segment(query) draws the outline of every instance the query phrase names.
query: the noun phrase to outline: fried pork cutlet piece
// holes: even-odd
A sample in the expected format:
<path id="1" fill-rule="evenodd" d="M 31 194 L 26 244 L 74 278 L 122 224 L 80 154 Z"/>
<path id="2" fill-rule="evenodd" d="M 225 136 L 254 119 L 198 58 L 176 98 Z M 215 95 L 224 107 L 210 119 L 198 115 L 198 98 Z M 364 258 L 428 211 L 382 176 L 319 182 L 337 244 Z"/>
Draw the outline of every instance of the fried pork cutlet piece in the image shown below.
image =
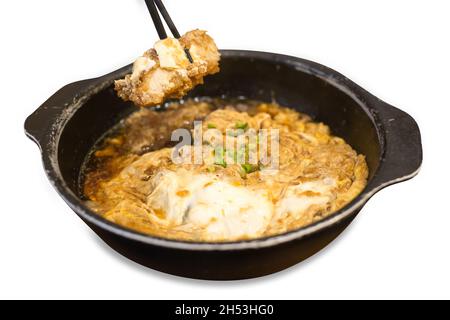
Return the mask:
<path id="1" fill-rule="evenodd" d="M 134 62 L 132 74 L 126 75 L 124 79 L 115 81 L 115 88 L 119 96 L 126 101 L 132 101 L 135 105 L 143 107 L 152 106 L 160 104 L 167 98 L 182 98 L 190 90 L 195 86 L 202 83 L 205 76 L 219 72 L 219 66 L 220 54 L 214 40 L 202 30 L 194 30 L 185 34 L 179 39 L 169 38 L 156 42 L 154 48 L 147 51 Z M 189 50 L 194 63 L 190 63 L 184 50 L 185 48 Z"/>

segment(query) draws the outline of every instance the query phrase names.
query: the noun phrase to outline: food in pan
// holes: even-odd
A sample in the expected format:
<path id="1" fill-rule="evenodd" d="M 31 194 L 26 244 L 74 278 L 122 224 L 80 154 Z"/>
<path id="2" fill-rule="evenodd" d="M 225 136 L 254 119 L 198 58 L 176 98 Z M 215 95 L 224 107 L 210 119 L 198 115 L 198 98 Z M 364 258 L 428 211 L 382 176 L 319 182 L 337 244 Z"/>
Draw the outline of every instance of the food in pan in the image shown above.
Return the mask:
<path id="1" fill-rule="evenodd" d="M 220 242 L 250 239 L 274 235 L 308 225 L 325 217 L 344 206 L 359 194 L 366 185 L 368 169 L 364 156 L 359 154 L 341 138 L 332 135 L 326 124 L 314 122 L 309 116 L 275 104 L 253 101 L 202 99 L 170 103 L 164 111 L 142 109 L 132 114 L 112 133 L 99 144 L 86 163 L 83 188 L 90 207 L 96 212 L 112 222 L 143 233 L 165 238 L 192 241 Z M 171 134 L 175 129 L 186 128 L 196 135 L 195 122 L 201 120 L 202 145 L 192 143 L 179 148 L 171 140 Z M 271 144 L 264 150 L 270 159 L 277 153 L 277 162 L 264 162 L 259 158 L 250 160 L 250 153 L 255 150 L 257 155 L 261 155 L 263 141 L 270 141 L 275 135 L 280 143 L 276 149 Z M 201 161 L 178 161 L 192 158 L 201 147 Z M 256 134 L 256 139 L 251 139 L 251 133 Z"/>
<path id="2" fill-rule="evenodd" d="M 131 101 L 136 105 L 143 107 L 158 105 L 168 98 L 181 98 L 190 90 L 195 86 L 203 83 L 203 78 L 207 75 L 213 74 L 219 72 L 219 66 L 220 54 L 214 41 L 205 31 L 197 30 L 189 31 L 179 39 L 169 38 L 158 41 L 153 48 L 147 51 L 133 63 L 133 67 L 132 74 L 126 75 L 124 79 L 115 81 L 115 88 L 121 98 L 127 101 Z M 190 62 L 186 53 L 186 48 L 189 52 L 193 62 Z"/>

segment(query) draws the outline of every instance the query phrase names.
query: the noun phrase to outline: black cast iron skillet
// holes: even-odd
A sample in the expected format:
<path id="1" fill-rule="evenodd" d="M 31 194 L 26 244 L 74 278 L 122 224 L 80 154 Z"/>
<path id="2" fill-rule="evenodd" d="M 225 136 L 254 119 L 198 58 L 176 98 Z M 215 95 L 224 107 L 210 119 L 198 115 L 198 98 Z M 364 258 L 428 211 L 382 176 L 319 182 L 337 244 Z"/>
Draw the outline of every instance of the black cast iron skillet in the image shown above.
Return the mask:
<path id="1" fill-rule="evenodd" d="M 111 247 L 128 258 L 151 268 L 180 276 L 203 279 L 226 280 L 258 277 L 282 270 L 304 260 L 324 247 L 341 233 L 372 195 L 386 186 L 409 179 L 417 174 L 422 160 L 421 138 L 417 124 L 408 114 L 380 100 L 337 72 L 317 63 L 293 57 L 269 53 L 233 50 L 226 50 L 222 53 L 221 72 L 206 79 L 206 83 L 191 92 L 189 96 L 210 96 L 243 97 L 265 101 L 275 100 L 282 105 L 288 106 L 310 115 L 317 121 L 322 121 L 330 126 L 334 134 L 342 137 L 359 152 L 366 156 L 370 172 L 368 185 L 360 195 L 345 207 L 332 215 L 312 225 L 280 235 L 255 240 L 224 243 L 197 243 L 169 240 L 145 235 L 109 222 L 91 211 L 84 203 L 79 187 L 80 169 L 84 160 L 96 141 L 115 124 L 138 108 L 119 99 L 113 89 L 113 81 L 132 71 L 130 65 L 102 77 L 76 82 L 63 87 L 25 120 L 26 135 L 40 146 L 46 175 L 60 195 L 75 212 Z"/>

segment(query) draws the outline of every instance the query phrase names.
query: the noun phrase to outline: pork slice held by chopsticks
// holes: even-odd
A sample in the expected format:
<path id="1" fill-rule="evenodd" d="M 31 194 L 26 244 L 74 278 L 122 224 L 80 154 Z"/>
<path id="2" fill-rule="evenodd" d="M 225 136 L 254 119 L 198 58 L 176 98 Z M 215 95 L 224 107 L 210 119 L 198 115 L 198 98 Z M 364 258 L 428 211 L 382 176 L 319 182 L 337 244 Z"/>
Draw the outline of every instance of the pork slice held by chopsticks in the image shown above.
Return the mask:
<path id="1" fill-rule="evenodd" d="M 202 83 L 205 76 L 219 72 L 219 68 L 220 54 L 214 40 L 202 30 L 194 30 L 188 32 L 179 39 L 167 38 L 156 42 L 154 48 L 147 51 L 134 62 L 132 73 L 128 75 L 123 79 L 115 81 L 115 89 L 120 97 L 126 101 L 131 101 L 138 106 L 145 107 L 157 105 L 162 103 L 169 98 L 181 98 L 195 86 Z M 194 62 L 190 63 L 184 49 L 188 49 L 193 61 Z"/>

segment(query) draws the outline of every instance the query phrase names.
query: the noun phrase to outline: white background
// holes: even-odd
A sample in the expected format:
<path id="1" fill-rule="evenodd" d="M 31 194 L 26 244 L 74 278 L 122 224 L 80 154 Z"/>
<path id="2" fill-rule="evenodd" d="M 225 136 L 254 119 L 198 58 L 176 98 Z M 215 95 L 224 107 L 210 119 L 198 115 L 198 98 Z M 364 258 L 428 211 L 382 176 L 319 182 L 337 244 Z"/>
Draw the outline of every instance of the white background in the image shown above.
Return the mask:
<path id="1" fill-rule="evenodd" d="M 450 1 L 295 1 L 229 0 L 225 1 L 197 0 L 164 0 L 180 31 L 186 31 L 198 27 L 208 30 L 221 48 L 252 49 L 290 54 L 319 62 L 339 71 L 382 99 L 408 112 L 418 121 L 423 137 L 424 161 L 421 173 L 413 180 L 387 188 L 372 198 L 349 228 L 325 250 L 306 261 L 281 273 L 253 280 L 222 283 L 184 279 L 150 270 L 131 262 L 109 249 L 67 206 L 51 187 L 43 171 L 38 148 L 23 134 L 23 123 L 26 117 L 53 93 L 67 83 L 108 73 L 130 62 L 153 44 L 157 36 L 142 0 L 83 0 L 71 1 L 2 1 L 0 5 L 1 135 L 0 212 L 0 298 L 138 298 L 155 299 L 174 298 L 211 299 L 306 298 L 450 298 L 450 233 L 449 186 L 450 66 Z"/>

